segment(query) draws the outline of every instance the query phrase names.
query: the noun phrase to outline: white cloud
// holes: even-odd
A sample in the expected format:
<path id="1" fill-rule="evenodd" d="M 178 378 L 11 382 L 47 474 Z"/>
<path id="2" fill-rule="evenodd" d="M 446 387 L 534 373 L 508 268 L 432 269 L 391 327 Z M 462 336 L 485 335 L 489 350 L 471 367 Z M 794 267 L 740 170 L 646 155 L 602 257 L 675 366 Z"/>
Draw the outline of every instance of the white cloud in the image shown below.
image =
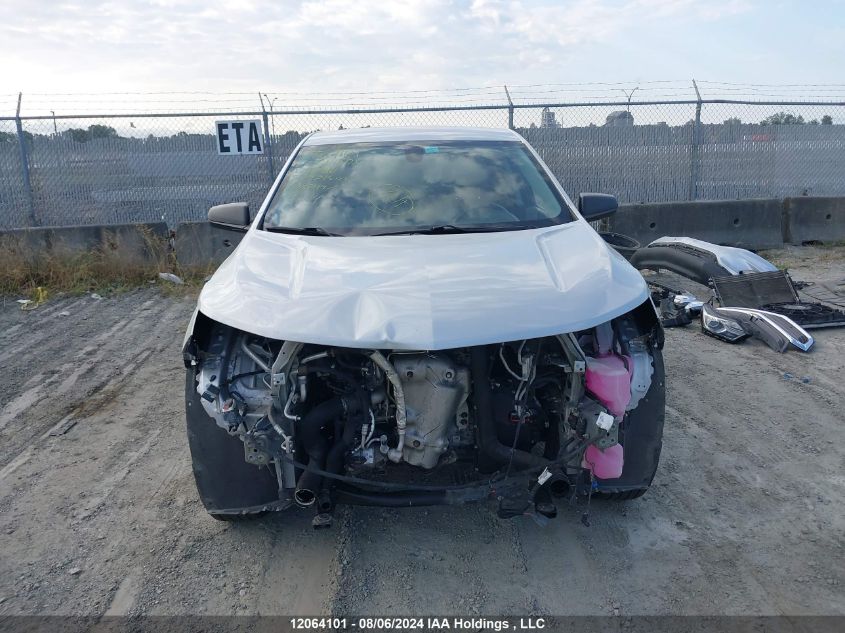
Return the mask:
<path id="1" fill-rule="evenodd" d="M 603 68 L 616 68 L 616 79 L 638 75 L 662 79 L 665 55 L 654 52 L 652 67 L 634 66 L 634 61 L 609 59 L 604 48 L 627 40 L 644 55 L 643 32 L 700 29 L 702 21 L 716 22 L 755 10 L 746 0 L 356 0 L 320 0 L 231 2 L 223 0 L 134 0 L 57 4 L 43 0 L 6 0 L 5 14 L 16 18 L 0 22 L 0 92 L 60 92 L 125 90 L 302 91 L 331 91 L 397 90 L 597 79 Z"/>

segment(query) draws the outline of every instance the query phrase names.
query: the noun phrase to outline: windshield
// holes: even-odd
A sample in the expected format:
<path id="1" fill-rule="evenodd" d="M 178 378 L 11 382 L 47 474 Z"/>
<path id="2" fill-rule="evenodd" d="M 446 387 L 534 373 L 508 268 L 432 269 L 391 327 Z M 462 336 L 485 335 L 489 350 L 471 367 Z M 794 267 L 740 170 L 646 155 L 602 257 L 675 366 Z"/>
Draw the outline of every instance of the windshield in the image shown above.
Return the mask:
<path id="1" fill-rule="evenodd" d="M 357 235 L 434 231 L 511 230 L 540 227 L 571 221 L 573 217 L 555 190 L 547 175 L 525 146 L 517 141 L 433 141 L 416 143 L 361 143 L 305 146 L 300 149 L 274 196 L 264 217 L 263 228 L 269 230 L 289 228 L 310 231 L 316 234 Z"/>

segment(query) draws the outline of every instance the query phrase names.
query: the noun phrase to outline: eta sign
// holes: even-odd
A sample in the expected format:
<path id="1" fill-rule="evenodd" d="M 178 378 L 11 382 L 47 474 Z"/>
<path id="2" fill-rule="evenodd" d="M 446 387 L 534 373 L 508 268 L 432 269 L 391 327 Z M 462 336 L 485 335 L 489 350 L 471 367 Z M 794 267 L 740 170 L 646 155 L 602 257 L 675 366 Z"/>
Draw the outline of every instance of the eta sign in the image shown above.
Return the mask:
<path id="1" fill-rule="evenodd" d="M 248 154 L 263 154 L 263 146 L 260 120 L 252 120 L 248 121 L 216 121 L 217 146 L 218 154 L 223 155 Z"/>

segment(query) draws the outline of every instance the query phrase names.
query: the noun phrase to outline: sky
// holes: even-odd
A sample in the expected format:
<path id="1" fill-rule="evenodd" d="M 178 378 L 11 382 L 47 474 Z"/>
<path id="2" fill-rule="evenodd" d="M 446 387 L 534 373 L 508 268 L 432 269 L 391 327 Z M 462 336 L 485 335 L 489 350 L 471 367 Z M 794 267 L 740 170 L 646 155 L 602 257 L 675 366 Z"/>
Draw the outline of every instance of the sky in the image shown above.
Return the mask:
<path id="1" fill-rule="evenodd" d="M 704 93 L 735 90 L 728 84 L 816 84 L 808 89 L 753 87 L 748 91 L 825 95 L 845 92 L 845 0 L 537 0 L 329 0 L 269 1 L 169 0 L 106 2 L 86 1 L 3 0 L 5 17 L 0 24 L 0 93 L 9 104 L 21 90 L 30 108 L 61 104 L 60 97 L 44 97 L 45 93 L 187 92 L 232 93 L 231 102 L 262 92 L 272 94 L 278 105 L 310 102 L 396 101 L 399 94 L 421 101 L 419 90 L 441 90 L 444 99 L 500 100 L 500 85 L 512 85 L 514 94 L 543 93 L 538 84 L 555 84 L 560 92 L 621 95 L 639 85 L 639 97 L 661 97 L 661 91 L 689 90 L 689 78 L 697 78 Z M 673 84 L 647 83 L 659 80 L 675 80 Z M 161 95 L 162 104 L 178 97 Z M 109 101 L 105 96 L 100 101 L 107 110 Z"/>

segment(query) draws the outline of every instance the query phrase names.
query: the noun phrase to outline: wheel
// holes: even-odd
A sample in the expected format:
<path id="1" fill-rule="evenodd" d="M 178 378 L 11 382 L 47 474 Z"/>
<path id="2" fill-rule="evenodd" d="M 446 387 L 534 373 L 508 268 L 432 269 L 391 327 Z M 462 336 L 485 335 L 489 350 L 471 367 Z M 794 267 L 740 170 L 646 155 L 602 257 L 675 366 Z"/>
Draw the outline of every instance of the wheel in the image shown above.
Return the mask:
<path id="1" fill-rule="evenodd" d="M 244 458 L 244 449 L 241 440 L 226 433 L 203 409 L 196 387 L 196 367 L 190 367 L 186 372 L 185 395 L 187 432 L 197 490 L 204 506 L 211 516 L 221 521 L 233 521 L 257 517 L 264 513 L 269 505 L 278 506 L 279 500 L 277 478 L 268 467 L 261 468 L 247 463 Z"/>
<path id="2" fill-rule="evenodd" d="M 658 467 L 661 450 L 665 413 L 665 372 L 662 351 L 653 349 L 653 372 L 650 389 L 634 411 L 629 412 L 619 432 L 619 440 L 623 447 L 624 462 L 622 476 L 616 479 L 599 480 L 599 490 L 594 492 L 594 497 L 617 501 L 624 501 L 638 498 L 644 495 L 652 483 Z"/>

